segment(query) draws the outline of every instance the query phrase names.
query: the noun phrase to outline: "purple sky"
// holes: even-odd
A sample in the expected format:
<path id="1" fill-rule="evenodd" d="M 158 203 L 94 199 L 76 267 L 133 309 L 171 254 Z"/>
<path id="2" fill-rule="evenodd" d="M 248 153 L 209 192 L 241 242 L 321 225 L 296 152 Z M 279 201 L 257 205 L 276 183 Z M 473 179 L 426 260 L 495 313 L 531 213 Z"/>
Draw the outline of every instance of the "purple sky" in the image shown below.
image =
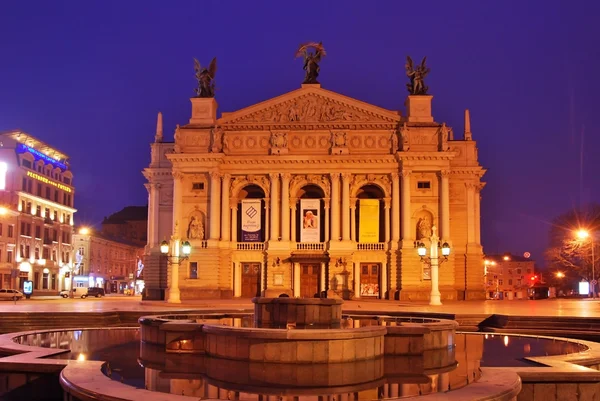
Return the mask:
<path id="1" fill-rule="evenodd" d="M 75 177 L 77 222 L 91 224 L 129 204 L 146 204 L 147 197 L 140 171 L 148 164 L 157 111 L 164 112 L 165 134 L 171 137 L 176 123 L 186 124 L 190 113 L 189 97 L 194 95 L 193 56 L 206 65 L 214 55 L 218 57 L 217 98 L 221 111 L 232 111 L 298 88 L 303 78 L 302 63 L 292 57 L 300 42 L 322 40 L 329 54 L 322 63 L 320 81 L 325 88 L 390 109 L 403 109 L 405 90 L 404 62 L 406 54 L 420 60 L 426 54 L 431 70 L 428 81 L 436 120 L 453 126 L 456 133 L 463 133 L 463 109 L 471 109 L 473 138 L 478 141 L 480 161 L 488 170 L 482 205 L 483 240 L 486 253 L 530 251 L 538 261 L 547 242 L 548 222 L 556 215 L 587 201 L 600 200 L 600 159 L 595 155 L 600 147 L 600 132 L 593 118 L 598 107 L 600 60 L 600 3 L 593 1 L 563 2 L 484 1 L 307 1 L 299 2 L 277 1 L 84 1 L 8 0 L 0 2 L 0 130 L 20 128 L 70 154 Z"/>

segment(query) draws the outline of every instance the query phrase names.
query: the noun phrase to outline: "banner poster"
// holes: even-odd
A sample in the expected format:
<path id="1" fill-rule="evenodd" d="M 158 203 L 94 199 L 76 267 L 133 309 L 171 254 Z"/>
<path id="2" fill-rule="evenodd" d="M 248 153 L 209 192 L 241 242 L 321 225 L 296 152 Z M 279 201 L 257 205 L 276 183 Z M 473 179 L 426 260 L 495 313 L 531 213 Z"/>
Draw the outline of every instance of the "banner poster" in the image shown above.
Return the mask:
<path id="1" fill-rule="evenodd" d="M 375 243 L 379 242 L 379 209 L 380 201 L 377 199 L 359 199 L 359 243 Z"/>
<path id="2" fill-rule="evenodd" d="M 320 229 L 319 225 L 320 221 L 319 215 L 320 209 L 320 199 L 301 199 L 301 242 L 320 242 Z"/>
<path id="3" fill-rule="evenodd" d="M 242 199 L 241 224 L 242 234 L 241 238 L 242 242 L 261 242 L 261 209 L 262 207 L 260 199 Z"/>

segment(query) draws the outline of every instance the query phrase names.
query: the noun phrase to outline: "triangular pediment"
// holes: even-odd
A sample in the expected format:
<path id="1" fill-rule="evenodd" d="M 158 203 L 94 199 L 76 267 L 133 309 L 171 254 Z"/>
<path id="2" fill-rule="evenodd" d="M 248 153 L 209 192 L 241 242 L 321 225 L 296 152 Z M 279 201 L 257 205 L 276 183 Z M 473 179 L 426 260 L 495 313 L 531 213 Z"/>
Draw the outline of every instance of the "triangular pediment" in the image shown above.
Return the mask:
<path id="1" fill-rule="evenodd" d="M 401 120 L 398 112 L 389 110 L 360 101 L 334 92 L 323 89 L 318 85 L 304 85 L 303 87 L 279 96 L 230 113 L 224 113 L 219 120 L 219 125 L 277 125 L 282 124 L 289 125 L 340 124 L 338 123 L 355 124 L 396 124 Z"/>

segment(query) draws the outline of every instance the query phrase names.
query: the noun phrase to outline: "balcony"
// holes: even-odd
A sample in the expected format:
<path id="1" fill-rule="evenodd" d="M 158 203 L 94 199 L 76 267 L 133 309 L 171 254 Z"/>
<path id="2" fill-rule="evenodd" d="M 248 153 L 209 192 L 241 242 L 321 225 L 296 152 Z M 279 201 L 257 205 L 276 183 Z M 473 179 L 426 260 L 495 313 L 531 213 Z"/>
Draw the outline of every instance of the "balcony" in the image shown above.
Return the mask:
<path id="1" fill-rule="evenodd" d="M 296 243 L 296 250 L 303 250 L 318 251 L 322 251 L 326 248 L 324 243 Z"/>
<path id="2" fill-rule="evenodd" d="M 236 249 L 239 250 L 264 251 L 264 243 L 260 242 L 257 242 L 253 243 L 249 242 L 247 243 L 237 243 L 236 245 Z"/>
<path id="3" fill-rule="evenodd" d="M 372 251 L 385 250 L 385 243 L 357 243 L 357 250 L 363 250 Z"/>

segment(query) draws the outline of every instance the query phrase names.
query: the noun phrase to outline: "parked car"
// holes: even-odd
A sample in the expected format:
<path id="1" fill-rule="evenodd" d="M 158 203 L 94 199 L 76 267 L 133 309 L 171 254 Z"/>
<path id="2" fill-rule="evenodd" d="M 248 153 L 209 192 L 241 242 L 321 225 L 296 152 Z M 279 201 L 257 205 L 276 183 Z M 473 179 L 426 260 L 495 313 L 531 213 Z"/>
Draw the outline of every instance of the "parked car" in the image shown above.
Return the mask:
<path id="1" fill-rule="evenodd" d="M 86 287 L 77 287 L 73 289 L 74 298 L 75 297 L 80 297 L 83 299 L 87 297 L 88 295 L 88 288 Z M 68 298 L 70 294 L 70 290 L 64 290 L 59 293 L 60 296 L 64 298 Z"/>
<path id="2" fill-rule="evenodd" d="M 19 300 L 23 298 L 23 293 L 17 290 L 11 289 L 0 289 L 0 300 Z"/>
<path id="3" fill-rule="evenodd" d="M 105 292 L 103 288 L 97 287 L 92 287 L 88 288 L 87 296 L 93 296 L 97 297 L 97 298 L 105 295 Z"/>

